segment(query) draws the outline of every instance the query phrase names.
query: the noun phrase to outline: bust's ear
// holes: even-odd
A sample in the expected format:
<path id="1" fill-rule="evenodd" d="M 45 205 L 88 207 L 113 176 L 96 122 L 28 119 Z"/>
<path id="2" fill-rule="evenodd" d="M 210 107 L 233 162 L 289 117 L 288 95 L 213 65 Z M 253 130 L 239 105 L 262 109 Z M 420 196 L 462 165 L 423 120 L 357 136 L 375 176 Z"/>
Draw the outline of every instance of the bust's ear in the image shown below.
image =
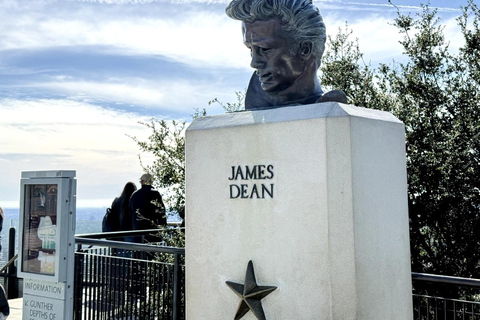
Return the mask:
<path id="1" fill-rule="evenodd" d="M 314 42 L 306 40 L 308 41 L 304 41 L 300 42 L 299 47 L 299 52 L 300 56 L 304 62 L 305 61 L 307 60 L 311 57 L 313 50 L 313 43 Z"/>

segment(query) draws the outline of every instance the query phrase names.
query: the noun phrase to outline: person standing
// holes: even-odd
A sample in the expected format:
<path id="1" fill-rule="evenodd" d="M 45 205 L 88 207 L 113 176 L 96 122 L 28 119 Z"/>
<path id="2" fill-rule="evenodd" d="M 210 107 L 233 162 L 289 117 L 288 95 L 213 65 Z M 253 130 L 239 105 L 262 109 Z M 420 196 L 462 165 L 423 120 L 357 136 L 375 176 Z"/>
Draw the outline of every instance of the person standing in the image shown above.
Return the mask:
<path id="1" fill-rule="evenodd" d="M 130 215 L 129 202 L 131 196 L 137 189 L 136 185 L 132 182 L 127 182 L 123 189 L 122 193 L 117 197 L 113 201 L 111 207 L 110 213 L 108 214 L 107 221 L 110 231 L 114 232 L 117 231 L 128 231 L 133 230 L 132 219 Z"/>
<path id="2" fill-rule="evenodd" d="M 130 199 L 129 205 L 132 222 L 133 230 L 138 230 L 157 229 L 161 226 L 165 226 L 167 222 L 165 212 L 165 207 L 159 192 L 152 187 L 153 177 L 147 173 L 140 177 L 141 188 L 133 193 Z M 144 252 L 135 252 L 133 258 L 134 268 L 136 271 L 133 275 L 132 285 L 130 290 L 133 294 L 134 299 L 142 301 L 146 299 L 147 288 L 148 284 L 140 279 L 145 279 L 147 272 L 144 262 L 152 258 Z M 155 234 L 144 236 L 145 242 L 158 242 L 162 239 L 155 236 Z M 132 241 L 142 243 L 142 236 L 135 236 Z"/>
<path id="3" fill-rule="evenodd" d="M 129 250 L 113 248 L 112 251 L 112 258 L 107 261 L 105 265 L 105 270 L 111 271 L 108 273 L 109 281 L 100 297 L 103 297 L 102 303 L 104 308 L 110 313 L 117 307 L 123 307 L 126 300 L 124 291 L 128 290 L 129 284 L 128 277 L 129 269 L 128 265 L 123 258 L 130 258 L 132 254 Z M 131 182 L 127 182 L 119 196 L 114 199 L 110 208 L 104 218 L 102 226 L 102 232 L 108 232 L 129 231 L 133 229 L 129 209 L 129 201 L 131 196 L 137 189 L 135 183 Z M 128 241 L 129 237 L 110 238 L 115 241 Z"/>
<path id="4" fill-rule="evenodd" d="M 4 288 L 0 284 L 0 320 L 6 319 L 10 313 L 10 309 L 7 297 Z M 3 226 L 3 222 L 5 218 L 5 216 L 2 208 L 0 206 L 0 231 L 2 230 Z M 1 249 L 1 244 L 0 246 L 0 251 Z"/>
<path id="5" fill-rule="evenodd" d="M 133 230 L 137 230 L 156 229 L 167 224 L 166 213 L 165 207 L 159 192 L 152 188 L 153 176 L 147 173 L 140 177 L 141 188 L 133 193 L 130 199 L 129 206 Z M 146 236 L 147 241 L 154 241 L 159 239 L 152 236 Z M 141 242 L 141 237 L 135 237 L 135 242 Z"/>

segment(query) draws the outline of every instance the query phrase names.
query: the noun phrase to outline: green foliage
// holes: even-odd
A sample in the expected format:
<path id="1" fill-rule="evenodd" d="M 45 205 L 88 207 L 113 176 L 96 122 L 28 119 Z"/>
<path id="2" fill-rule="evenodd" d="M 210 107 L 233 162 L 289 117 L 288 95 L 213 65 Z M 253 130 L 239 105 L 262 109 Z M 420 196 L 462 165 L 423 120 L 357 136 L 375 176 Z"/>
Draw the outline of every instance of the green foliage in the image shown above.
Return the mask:
<path id="1" fill-rule="evenodd" d="M 185 234 L 183 229 L 161 226 L 159 228 L 159 232 L 156 236 L 162 239 L 161 245 L 163 246 L 179 248 L 185 248 Z M 174 255 L 165 253 L 155 253 L 155 260 L 161 262 L 170 264 L 174 264 Z M 183 256 L 181 261 L 183 264 Z"/>
<path id="2" fill-rule="evenodd" d="M 218 100 L 218 98 L 214 98 L 214 99 L 209 101 L 207 105 L 211 105 L 215 103 L 220 105 L 225 111 L 225 112 L 230 113 L 239 111 L 244 110 L 244 101 L 246 93 L 246 91 L 235 91 L 236 99 L 236 101 L 232 103 L 228 102 L 225 103 Z M 204 111 L 203 115 L 206 115 L 205 109 L 203 109 Z"/>
<path id="3" fill-rule="evenodd" d="M 478 7 L 470 0 L 458 20 L 465 43 L 457 55 L 451 52 L 445 39 L 436 10 L 424 5 L 421 12 L 414 17 L 399 12 L 394 24 L 403 36 L 401 42 L 407 62 L 403 63 L 382 64 L 376 69 L 364 63 L 357 43 L 349 40 L 350 32 L 341 30 L 335 39 L 329 39 L 332 50 L 325 58 L 321 81 L 328 86 L 346 91 L 350 102 L 359 106 L 376 108 L 392 112 L 405 123 L 406 133 L 409 209 L 412 263 L 412 271 L 480 278 L 480 151 L 479 136 L 480 128 L 479 63 L 480 33 L 479 29 L 480 15 Z"/>
<path id="4" fill-rule="evenodd" d="M 149 136 L 147 141 L 140 141 L 135 137 L 131 137 L 137 144 L 141 152 L 151 154 L 154 158 L 153 163 L 144 166 L 141 156 L 139 156 L 141 165 L 144 171 L 150 173 L 154 178 L 154 186 L 162 190 L 162 196 L 165 203 L 171 214 L 179 212 L 185 205 L 185 143 L 184 136 L 186 123 L 174 121 L 168 122 L 164 120 L 152 119 L 148 123 L 140 122 L 151 130 L 152 134 Z"/>
<path id="5" fill-rule="evenodd" d="M 195 110 L 194 108 L 194 113 L 195 114 L 191 115 L 193 119 L 195 119 L 199 117 L 202 117 L 207 115 L 207 112 L 205 108 L 199 109 L 200 108 L 196 108 Z M 210 100 L 209 105 L 212 103 Z"/>
<path id="6" fill-rule="evenodd" d="M 395 104 L 394 98 L 389 95 L 388 84 L 384 79 L 380 78 L 378 72 L 363 60 L 363 55 L 360 51 L 358 40 L 350 41 L 352 32 L 346 23 L 345 29 L 340 28 L 335 38 L 328 36 L 328 41 L 329 47 L 323 59 L 323 63 L 320 69 L 320 79 L 325 91 L 336 89 L 343 90 L 346 94 L 349 103 L 358 106 L 367 107 L 376 106 L 375 108 L 388 111 L 391 111 Z M 389 68 L 385 64 L 383 68 Z"/>

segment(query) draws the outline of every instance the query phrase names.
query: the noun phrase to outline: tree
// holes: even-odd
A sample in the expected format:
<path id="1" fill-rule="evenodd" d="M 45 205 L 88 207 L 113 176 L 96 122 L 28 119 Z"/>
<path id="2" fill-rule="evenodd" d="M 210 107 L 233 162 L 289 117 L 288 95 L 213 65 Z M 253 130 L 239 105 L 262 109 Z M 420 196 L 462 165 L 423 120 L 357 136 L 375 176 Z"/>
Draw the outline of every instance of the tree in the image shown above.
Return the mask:
<path id="1" fill-rule="evenodd" d="M 389 110 L 393 103 L 392 100 L 386 91 L 383 83 L 378 82 L 378 75 L 374 68 L 364 62 L 363 55 L 360 51 L 358 40 L 350 41 L 352 32 L 346 23 L 345 29 L 339 28 L 338 32 L 334 38 L 328 36 L 328 49 L 323 59 L 322 65 L 320 69 L 320 79 L 325 91 L 336 89 L 343 90 L 347 96 L 349 103 L 358 106 L 376 106 L 376 109 Z"/>
<path id="2" fill-rule="evenodd" d="M 350 32 L 341 30 L 336 38 L 328 40 L 333 51 L 326 55 L 322 69 L 322 83 L 345 91 L 351 103 L 360 106 L 390 111 L 405 123 L 406 139 L 412 271 L 480 278 L 480 182 L 479 140 L 480 125 L 479 64 L 480 33 L 479 29 L 480 13 L 473 0 L 469 0 L 458 20 L 466 43 L 457 55 L 450 52 L 436 11 L 425 4 L 415 18 L 398 12 L 398 16 L 393 23 L 403 36 L 402 44 L 407 62 L 401 63 L 382 64 L 376 69 L 364 63 L 357 42 L 349 41 Z"/>
<path id="3" fill-rule="evenodd" d="M 185 121 L 178 122 L 174 120 L 170 122 L 153 118 L 148 122 L 141 122 L 141 124 L 151 129 L 151 134 L 146 141 L 140 141 L 135 137 L 131 137 L 137 144 L 141 152 L 151 154 L 154 159 L 152 163 L 145 166 L 140 155 L 140 163 L 144 171 L 150 173 L 154 178 L 154 186 L 158 188 L 162 189 L 164 201 L 170 215 L 179 213 L 185 205 L 185 146 L 184 133 L 186 124 Z"/>

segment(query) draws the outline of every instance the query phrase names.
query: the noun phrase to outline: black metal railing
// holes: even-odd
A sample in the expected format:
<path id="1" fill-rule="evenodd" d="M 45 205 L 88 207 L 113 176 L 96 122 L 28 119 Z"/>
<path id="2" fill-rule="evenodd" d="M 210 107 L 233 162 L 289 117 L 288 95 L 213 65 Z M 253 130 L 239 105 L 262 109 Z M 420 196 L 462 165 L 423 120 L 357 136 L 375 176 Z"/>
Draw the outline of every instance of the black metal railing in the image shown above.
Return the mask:
<path id="1" fill-rule="evenodd" d="M 19 255 L 15 253 L 15 246 L 16 230 L 13 226 L 9 230 L 8 245 L 8 260 L 4 266 L 0 270 L 0 277 L 3 278 L 1 282 L 4 286 L 5 291 L 8 299 L 13 299 L 19 297 L 19 288 L 23 282 L 17 276 L 17 271 L 15 263 Z"/>
<path id="2" fill-rule="evenodd" d="M 417 273 L 412 273 L 413 287 L 413 296 L 414 320 L 480 320 L 480 280 L 456 277 Z"/>
<path id="3" fill-rule="evenodd" d="M 119 319 L 156 319 L 181 320 L 185 319 L 185 266 L 184 261 L 185 249 L 147 244 L 116 241 L 120 238 L 138 236 L 147 236 L 159 230 L 146 230 L 140 231 L 90 234 L 86 235 L 76 235 L 75 240 L 77 247 L 75 255 L 75 273 L 74 320 L 87 319 L 104 320 Z"/>

